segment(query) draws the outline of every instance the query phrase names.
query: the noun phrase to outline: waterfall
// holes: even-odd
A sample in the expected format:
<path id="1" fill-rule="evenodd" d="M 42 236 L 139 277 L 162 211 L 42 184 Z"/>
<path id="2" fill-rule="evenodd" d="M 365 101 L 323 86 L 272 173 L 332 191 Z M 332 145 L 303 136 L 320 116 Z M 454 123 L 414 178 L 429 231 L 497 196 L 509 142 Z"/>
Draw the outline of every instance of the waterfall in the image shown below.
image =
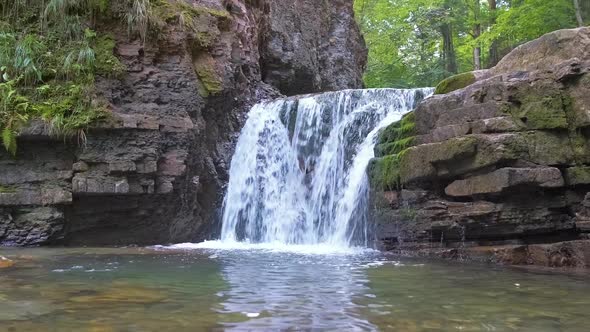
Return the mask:
<path id="1" fill-rule="evenodd" d="M 374 156 L 374 147 L 379 131 L 412 109 L 419 100 L 432 93 L 432 89 L 370 89 L 366 90 L 349 90 L 281 99 L 257 104 L 251 109 L 246 123 L 240 135 L 231 164 L 229 185 L 225 199 L 222 226 L 221 241 L 226 243 L 235 242 L 343 246 L 368 246 L 370 240 L 367 219 L 368 178 L 366 174 L 367 165 Z"/>

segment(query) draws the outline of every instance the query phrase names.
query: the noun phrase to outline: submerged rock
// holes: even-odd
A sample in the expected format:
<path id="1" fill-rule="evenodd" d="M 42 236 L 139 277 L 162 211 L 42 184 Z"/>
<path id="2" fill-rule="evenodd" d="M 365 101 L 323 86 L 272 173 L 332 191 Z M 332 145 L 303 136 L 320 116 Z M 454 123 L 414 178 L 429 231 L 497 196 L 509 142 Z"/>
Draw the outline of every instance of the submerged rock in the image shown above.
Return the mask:
<path id="1" fill-rule="evenodd" d="M 13 266 L 14 266 L 14 262 L 11 260 L 3 256 L 0 256 L 0 269 L 9 268 Z"/>

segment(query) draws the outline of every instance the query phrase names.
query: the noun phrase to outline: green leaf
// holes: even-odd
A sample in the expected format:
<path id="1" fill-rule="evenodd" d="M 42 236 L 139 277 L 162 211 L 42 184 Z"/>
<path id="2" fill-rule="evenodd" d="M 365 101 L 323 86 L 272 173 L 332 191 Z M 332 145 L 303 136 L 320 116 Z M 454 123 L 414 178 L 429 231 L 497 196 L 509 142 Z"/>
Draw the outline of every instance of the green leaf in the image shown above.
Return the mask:
<path id="1" fill-rule="evenodd" d="M 11 128 L 7 127 L 5 127 L 2 132 L 2 141 L 5 148 L 8 152 L 14 156 L 16 153 L 17 149 L 16 134 Z"/>

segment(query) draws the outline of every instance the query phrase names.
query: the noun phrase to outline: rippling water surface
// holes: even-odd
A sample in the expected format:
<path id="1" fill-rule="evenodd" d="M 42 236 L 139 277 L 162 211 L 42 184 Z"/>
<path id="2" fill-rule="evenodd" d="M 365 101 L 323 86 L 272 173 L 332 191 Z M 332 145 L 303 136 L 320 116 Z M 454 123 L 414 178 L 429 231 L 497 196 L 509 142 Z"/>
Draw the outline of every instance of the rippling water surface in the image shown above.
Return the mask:
<path id="1" fill-rule="evenodd" d="M 243 330 L 395 331 L 587 331 L 590 324 L 590 283 L 587 275 L 560 275 L 537 272 L 527 272 L 487 266 L 470 266 L 395 259 L 374 251 L 336 250 L 315 254 L 313 248 L 303 247 L 288 251 L 262 247 L 228 250 L 209 245 L 209 249 L 183 246 L 173 248 L 71 249 L 38 249 L 0 250 L 0 254 L 15 260 L 14 268 L 0 269 L 0 331 L 174 331 Z"/>

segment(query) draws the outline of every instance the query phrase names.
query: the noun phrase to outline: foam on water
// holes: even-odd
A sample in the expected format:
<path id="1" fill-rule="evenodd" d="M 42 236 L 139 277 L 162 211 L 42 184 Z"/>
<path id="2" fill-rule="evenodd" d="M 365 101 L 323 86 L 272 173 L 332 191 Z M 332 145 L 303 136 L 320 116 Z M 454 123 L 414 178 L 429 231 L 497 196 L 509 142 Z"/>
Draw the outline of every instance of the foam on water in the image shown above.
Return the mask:
<path id="1" fill-rule="evenodd" d="M 304 255 L 357 255 L 362 254 L 375 253 L 375 250 L 365 247 L 336 246 L 328 244 L 304 245 L 306 244 L 287 244 L 279 242 L 259 243 L 240 242 L 234 241 L 234 242 L 215 240 L 217 241 L 207 241 L 199 243 L 184 243 L 167 246 L 156 246 L 155 248 L 161 249 L 178 250 L 194 250 L 198 249 L 217 250 L 246 251 L 274 252 L 281 253 L 290 253 Z"/>

